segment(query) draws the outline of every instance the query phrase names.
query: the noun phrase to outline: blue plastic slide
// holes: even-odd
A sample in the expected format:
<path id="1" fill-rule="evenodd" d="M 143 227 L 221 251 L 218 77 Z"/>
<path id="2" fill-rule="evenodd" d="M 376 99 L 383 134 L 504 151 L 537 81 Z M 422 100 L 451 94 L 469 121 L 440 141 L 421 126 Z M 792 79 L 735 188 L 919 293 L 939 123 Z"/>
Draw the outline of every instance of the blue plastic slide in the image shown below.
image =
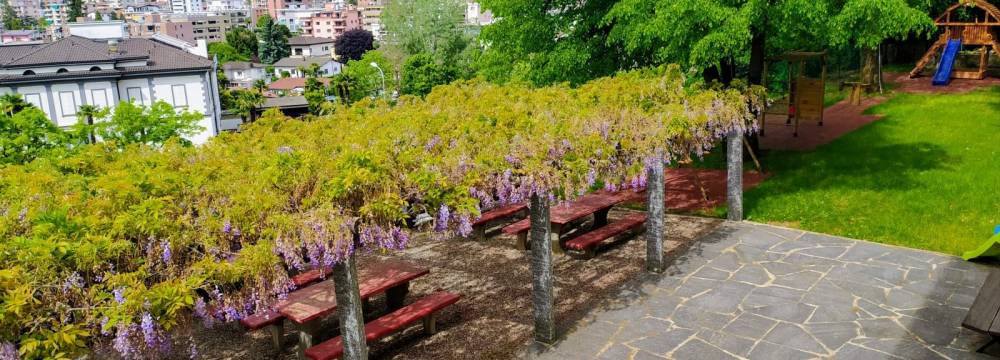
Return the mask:
<path id="1" fill-rule="evenodd" d="M 936 86 L 945 86 L 949 84 L 951 80 L 951 75 L 956 57 L 961 47 L 961 38 L 957 39 L 950 39 L 944 48 L 942 56 L 936 72 L 933 78 L 932 84 Z"/>

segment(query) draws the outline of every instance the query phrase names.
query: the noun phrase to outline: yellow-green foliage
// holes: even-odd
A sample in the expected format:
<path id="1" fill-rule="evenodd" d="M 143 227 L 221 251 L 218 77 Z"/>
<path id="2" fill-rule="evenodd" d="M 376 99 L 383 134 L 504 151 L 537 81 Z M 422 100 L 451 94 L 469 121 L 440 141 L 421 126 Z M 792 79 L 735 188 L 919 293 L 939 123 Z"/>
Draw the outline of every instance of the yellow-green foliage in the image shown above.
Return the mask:
<path id="1" fill-rule="evenodd" d="M 402 97 L 396 106 L 364 100 L 313 122 L 296 121 L 271 111 L 240 133 L 222 135 L 197 149 L 167 142 L 163 147 L 92 145 L 60 160 L 40 159 L 26 165 L 0 168 L 0 289 L 0 338 L 19 345 L 25 358 L 78 354 L 102 332 L 116 333 L 115 350 L 123 338 L 137 344 L 151 341 L 137 326 L 145 316 L 156 322 L 154 331 L 166 331 L 189 321 L 187 315 L 196 309 L 202 316 L 228 320 L 267 304 L 288 288 L 288 269 L 338 262 L 358 246 L 386 252 L 406 246 L 406 222 L 421 213 L 435 214 L 438 230 L 455 229 L 465 233 L 469 221 L 491 203 L 522 201 L 534 194 L 571 199 L 598 182 L 627 186 L 642 181 L 646 164 L 709 148 L 723 134 L 752 126 L 750 110 L 757 107 L 757 91 L 687 88 L 675 67 L 631 72 L 589 83 L 577 88 L 561 85 L 537 89 L 516 85 L 497 86 L 476 80 L 436 88 L 426 99 Z"/>

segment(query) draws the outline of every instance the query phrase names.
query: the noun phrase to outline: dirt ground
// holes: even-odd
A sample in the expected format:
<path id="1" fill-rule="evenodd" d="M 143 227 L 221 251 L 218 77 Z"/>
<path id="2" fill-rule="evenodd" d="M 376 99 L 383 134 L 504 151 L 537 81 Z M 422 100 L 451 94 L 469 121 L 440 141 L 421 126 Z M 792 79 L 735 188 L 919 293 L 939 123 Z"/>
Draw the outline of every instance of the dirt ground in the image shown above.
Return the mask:
<path id="1" fill-rule="evenodd" d="M 405 252 L 391 255 L 430 269 L 430 274 L 412 282 L 408 303 L 440 288 L 461 294 L 461 301 L 440 313 L 437 335 L 425 336 L 419 325 L 370 345 L 372 359 L 512 359 L 532 342 L 531 276 L 527 252 L 513 249 L 514 237 L 498 236 L 483 240 L 443 239 L 420 235 Z M 559 332 L 563 334 L 592 310 L 613 305 L 614 301 L 608 295 L 638 277 L 644 266 L 644 236 L 640 235 L 628 241 L 614 245 L 591 260 L 579 260 L 559 255 L 555 256 L 556 317 Z M 193 338 L 202 359 L 294 359 L 297 336 L 286 324 L 284 351 L 274 351 L 264 331 L 248 333 L 236 323 L 197 332 Z M 675 215 L 666 215 L 667 254 L 671 256 L 683 250 L 690 242 L 715 228 L 721 220 Z M 323 327 L 331 330 L 320 337 L 320 341 L 335 334 L 336 315 L 324 320 Z M 361 256 L 359 266 L 380 256 L 374 254 Z M 614 209 L 611 214 L 612 219 L 621 217 L 630 210 Z M 384 310 L 384 305 L 376 300 L 373 307 Z"/>

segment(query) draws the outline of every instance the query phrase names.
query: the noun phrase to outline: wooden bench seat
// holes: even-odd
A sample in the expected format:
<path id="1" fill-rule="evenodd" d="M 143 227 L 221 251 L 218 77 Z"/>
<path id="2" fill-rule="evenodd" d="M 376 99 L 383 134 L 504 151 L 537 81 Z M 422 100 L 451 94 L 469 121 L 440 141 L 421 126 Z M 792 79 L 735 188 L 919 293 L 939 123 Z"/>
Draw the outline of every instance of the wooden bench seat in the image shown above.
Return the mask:
<path id="1" fill-rule="evenodd" d="M 366 342 L 370 343 L 405 329 L 419 320 L 423 320 L 424 330 L 429 334 L 436 332 L 435 324 L 436 313 L 440 310 L 457 302 L 461 296 L 444 291 L 439 291 L 420 299 L 411 304 L 376 319 L 365 325 L 365 334 Z M 339 358 L 343 353 L 343 340 L 340 335 L 324 342 L 306 349 L 304 353 L 308 358 L 315 360 L 329 360 Z"/>
<path id="2" fill-rule="evenodd" d="M 503 233 L 509 235 L 516 235 L 521 233 L 526 232 L 531 228 L 530 218 L 524 219 L 504 227 L 502 230 Z"/>
<path id="3" fill-rule="evenodd" d="M 485 238 L 488 230 L 506 222 L 511 218 L 520 219 L 527 216 L 528 210 L 527 204 L 523 203 L 512 204 L 484 212 L 479 218 L 472 222 L 474 230 L 473 236 L 480 239 Z"/>
<path id="4" fill-rule="evenodd" d="M 588 258 L 592 258 L 595 254 L 598 247 L 603 241 L 623 235 L 630 236 L 638 229 L 642 228 L 646 220 L 646 213 L 633 213 L 609 224 L 593 230 L 565 242 L 564 246 L 568 255 L 579 257 Z"/>
<path id="5" fill-rule="evenodd" d="M 314 283 L 321 280 L 325 277 L 329 276 L 332 271 L 332 267 L 326 267 L 322 269 L 314 269 L 303 272 L 293 276 L 291 279 L 294 285 L 298 288 L 306 286 Z"/>
<path id="6" fill-rule="evenodd" d="M 1000 271 L 991 268 L 987 277 L 961 325 L 968 329 L 990 336 L 991 340 L 977 350 L 982 353 L 986 348 L 1000 340 L 1000 306 Z"/>

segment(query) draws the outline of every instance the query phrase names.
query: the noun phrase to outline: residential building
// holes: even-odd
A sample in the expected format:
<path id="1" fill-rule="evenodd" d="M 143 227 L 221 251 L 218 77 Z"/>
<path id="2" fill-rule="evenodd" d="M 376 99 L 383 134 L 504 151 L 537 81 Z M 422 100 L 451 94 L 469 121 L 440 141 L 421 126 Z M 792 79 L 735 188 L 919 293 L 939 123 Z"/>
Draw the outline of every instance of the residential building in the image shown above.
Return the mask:
<path id="1" fill-rule="evenodd" d="M 48 32 L 48 36 L 53 39 L 60 39 L 63 35 L 63 27 L 66 22 L 66 9 L 63 0 L 42 0 L 42 17 L 44 17 L 49 25 Z"/>
<path id="2" fill-rule="evenodd" d="M 343 65 L 328 56 L 302 57 L 288 57 L 281 59 L 274 64 L 274 75 L 281 78 L 283 72 L 287 72 L 289 77 L 298 78 L 305 77 L 301 70 L 307 68 L 315 64 L 319 66 L 319 71 L 321 76 L 328 76 L 338 74 L 342 71 Z"/>
<path id="3" fill-rule="evenodd" d="M 490 11 L 481 9 L 481 5 L 477 2 L 468 2 L 465 18 L 466 20 L 466 24 L 471 25 L 483 26 L 491 24 L 493 21 L 493 16 Z"/>
<path id="4" fill-rule="evenodd" d="M 215 42 L 224 41 L 226 32 L 231 26 L 232 17 L 228 15 L 188 15 L 176 16 L 176 15 L 164 20 L 158 32 L 186 41 L 190 43 L 195 43 L 199 40 L 204 40 L 210 43 Z"/>
<path id="5" fill-rule="evenodd" d="M 148 106 L 155 101 L 165 101 L 176 109 L 196 112 L 204 115 L 198 123 L 205 130 L 189 139 L 196 143 L 202 143 L 220 131 L 220 110 L 215 64 L 211 61 L 154 39 L 133 38 L 104 40 L 99 41 L 76 36 L 69 36 L 60 40 L 44 44 L 1 46 L 0 51 L 0 93 L 17 93 L 46 113 L 51 120 L 61 127 L 73 126 L 83 120 L 77 114 L 80 105 L 90 105 L 113 108 L 122 100 Z"/>
<path id="6" fill-rule="evenodd" d="M 4 44 L 23 43 L 27 43 L 41 40 L 41 34 L 36 30 L 8 30 L 6 31 L 0 32 L 0 43 Z"/>
<path id="7" fill-rule="evenodd" d="M 262 80 L 266 81 L 271 77 L 266 71 L 265 65 L 256 63 L 239 61 L 230 61 L 222 65 L 224 73 L 230 84 L 230 87 L 245 88 L 251 88 L 257 80 Z"/>
<path id="8" fill-rule="evenodd" d="M 291 57 L 316 57 L 323 56 L 332 58 L 332 54 L 334 45 L 334 40 L 327 38 L 304 36 L 295 36 L 288 39 L 288 43 L 291 49 L 290 54 Z"/>
<path id="9" fill-rule="evenodd" d="M 304 92 L 307 79 L 305 78 L 283 78 L 275 81 L 268 85 L 268 89 L 272 92 L 283 96 L 288 95 L 300 95 Z M 316 78 L 324 85 L 329 85 L 331 78 Z"/>
<path id="10" fill-rule="evenodd" d="M 202 12 L 206 10 L 205 4 L 203 0 L 170 0 L 170 6 L 173 13 L 178 14 L 198 12 Z"/>
<path id="11" fill-rule="evenodd" d="M 340 6 L 330 3 L 322 11 L 314 13 L 309 20 L 309 26 L 303 29 L 303 34 L 314 37 L 323 38 L 335 39 L 345 32 L 350 30 L 362 28 L 361 11 L 354 5 Z"/>
<path id="12" fill-rule="evenodd" d="M 246 1 L 242 0 L 209 0 L 207 3 L 207 10 L 211 12 L 223 12 L 237 10 L 244 11 L 248 9 L 248 5 Z"/>
<path id="13" fill-rule="evenodd" d="M 9 0 L 8 2 L 14 10 L 18 17 L 36 19 L 43 16 L 43 8 L 41 0 Z"/>
<path id="14" fill-rule="evenodd" d="M 358 7 L 362 16 L 362 25 L 364 29 L 372 32 L 376 40 L 380 40 L 385 36 L 385 31 L 381 23 L 381 15 L 384 8 L 389 2 L 389 0 L 358 0 Z"/>

